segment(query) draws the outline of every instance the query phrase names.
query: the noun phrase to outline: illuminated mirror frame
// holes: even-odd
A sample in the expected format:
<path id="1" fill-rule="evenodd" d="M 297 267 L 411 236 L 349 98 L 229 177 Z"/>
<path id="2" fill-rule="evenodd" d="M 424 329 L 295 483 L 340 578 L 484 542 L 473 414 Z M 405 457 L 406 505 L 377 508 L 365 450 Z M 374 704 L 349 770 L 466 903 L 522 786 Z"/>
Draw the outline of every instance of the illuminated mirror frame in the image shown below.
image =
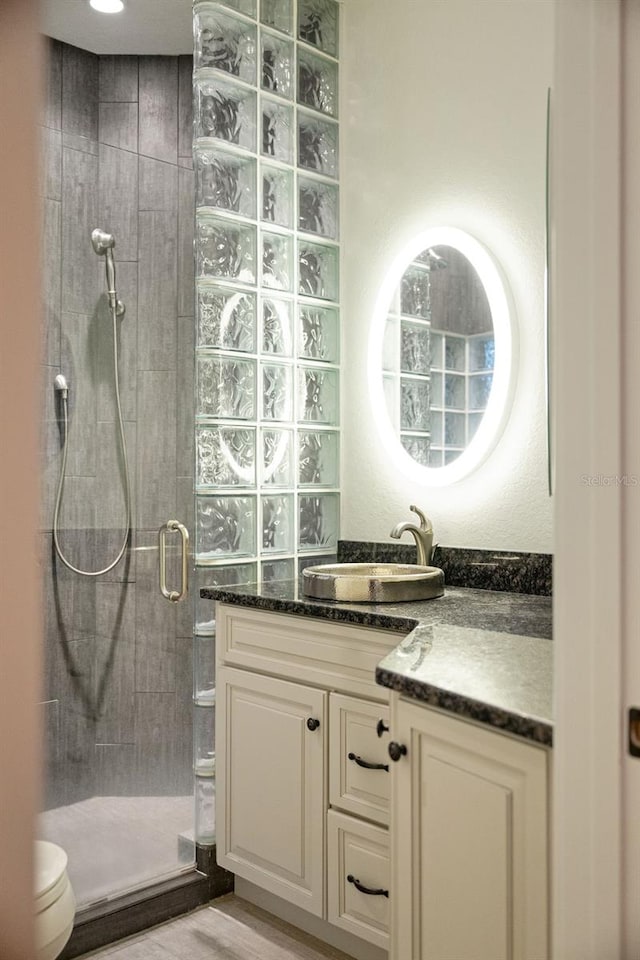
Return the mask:
<path id="1" fill-rule="evenodd" d="M 434 227 L 418 235 L 395 259 L 382 285 L 376 302 L 369 345 L 369 390 L 374 420 L 387 453 L 405 475 L 427 486 L 446 486 L 465 478 L 484 461 L 496 444 L 504 426 L 514 385 L 516 339 L 506 289 L 498 268 L 487 250 L 470 235 L 456 228 Z M 495 361 L 492 386 L 484 415 L 472 439 L 464 451 L 451 463 L 441 467 L 427 467 L 417 463 L 403 447 L 389 416 L 383 386 L 383 341 L 389 306 L 406 268 L 427 248 L 450 245 L 464 255 L 476 272 L 487 296 L 495 335 Z"/>

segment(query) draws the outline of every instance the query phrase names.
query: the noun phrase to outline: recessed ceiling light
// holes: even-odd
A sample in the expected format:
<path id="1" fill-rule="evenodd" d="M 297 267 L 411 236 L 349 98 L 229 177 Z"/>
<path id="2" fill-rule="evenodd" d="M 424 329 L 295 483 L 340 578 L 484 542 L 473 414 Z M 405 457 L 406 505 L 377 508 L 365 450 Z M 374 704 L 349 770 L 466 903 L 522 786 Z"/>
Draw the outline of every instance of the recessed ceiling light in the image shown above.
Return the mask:
<path id="1" fill-rule="evenodd" d="M 89 0 L 91 7 L 99 12 L 108 13 L 114 13 L 121 12 L 124 8 L 123 0 Z"/>

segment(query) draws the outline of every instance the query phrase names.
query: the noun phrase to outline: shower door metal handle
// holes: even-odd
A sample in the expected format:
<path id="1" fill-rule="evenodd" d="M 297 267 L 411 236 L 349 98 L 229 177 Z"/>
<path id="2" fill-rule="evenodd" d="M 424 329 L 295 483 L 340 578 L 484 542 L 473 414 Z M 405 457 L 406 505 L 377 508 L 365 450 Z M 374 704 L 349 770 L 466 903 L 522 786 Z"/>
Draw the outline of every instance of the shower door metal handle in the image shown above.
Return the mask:
<path id="1" fill-rule="evenodd" d="M 187 528 L 177 520 L 169 520 L 160 527 L 158 536 L 159 556 L 159 584 L 161 593 L 168 601 L 176 603 L 184 599 L 188 591 L 188 557 L 189 535 Z M 167 532 L 179 532 L 181 537 L 182 554 L 181 559 L 181 586 L 179 591 L 168 589 L 166 582 L 166 538 Z"/>

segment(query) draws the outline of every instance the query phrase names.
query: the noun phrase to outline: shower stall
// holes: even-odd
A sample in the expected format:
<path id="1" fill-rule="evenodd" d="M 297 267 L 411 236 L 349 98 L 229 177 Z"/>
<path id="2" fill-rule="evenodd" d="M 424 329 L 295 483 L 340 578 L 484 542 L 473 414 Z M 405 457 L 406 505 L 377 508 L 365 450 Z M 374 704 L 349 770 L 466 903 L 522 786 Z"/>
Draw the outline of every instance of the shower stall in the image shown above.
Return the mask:
<path id="1" fill-rule="evenodd" d="M 190 604 L 167 603 L 158 589 L 158 529 L 169 519 L 193 527 L 193 343 L 194 315 L 192 121 L 192 56 L 111 56 L 95 54 L 63 42 L 49 40 L 46 98 L 42 123 L 43 169 L 42 173 L 44 301 L 42 397 L 43 487 L 41 563 L 45 594 L 46 659 L 44 685 L 45 799 L 39 835 L 61 845 L 69 856 L 69 873 L 81 908 L 190 869 L 195 858 L 192 739 L 192 622 Z M 167 581 L 179 583 L 179 547 L 171 538 L 167 546 Z M 187 3 L 184 14 L 189 29 L 192 11 Z"/>

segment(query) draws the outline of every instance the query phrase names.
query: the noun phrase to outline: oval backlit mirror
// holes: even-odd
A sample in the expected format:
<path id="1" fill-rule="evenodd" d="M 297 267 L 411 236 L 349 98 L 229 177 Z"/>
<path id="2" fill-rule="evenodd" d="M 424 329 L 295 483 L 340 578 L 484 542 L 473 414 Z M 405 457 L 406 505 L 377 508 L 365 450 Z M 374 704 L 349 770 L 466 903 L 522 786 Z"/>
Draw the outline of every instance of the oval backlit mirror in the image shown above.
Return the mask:
<path id="1" fill-rule="evenodd" d="M 506 292 L 496 265 L 484 247 L 468 234 L 453 228 L 434 228 L 420 235 L 395 261 L 379 294 L 371 335 L 369 376 L 374 416 L 383 440 L 403 471 L 435 487 L 457 481 L 475 469 L 490 452 L 504 423 L 512 387 L 514 337 Z"/>

